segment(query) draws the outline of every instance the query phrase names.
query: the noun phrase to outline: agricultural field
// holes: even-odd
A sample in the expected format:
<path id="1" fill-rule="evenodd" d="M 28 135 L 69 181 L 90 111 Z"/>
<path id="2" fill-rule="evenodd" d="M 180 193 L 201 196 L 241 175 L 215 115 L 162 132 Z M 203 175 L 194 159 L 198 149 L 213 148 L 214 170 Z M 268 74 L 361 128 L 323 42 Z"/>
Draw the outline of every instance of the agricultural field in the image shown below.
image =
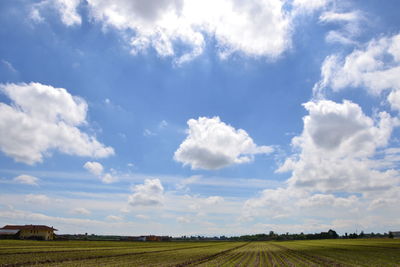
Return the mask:
<path id="1" fill-rule="evenodd" d="M 344 240 L 293 241 L 278 242 L 274 241 L 268 242 L 135 242 L 109 241 L 36 241 L 0 240 L 0 267 L 23 266 L 178 266 L 287 266 L 400 266 L 400 240 L 382 239 Z"/>

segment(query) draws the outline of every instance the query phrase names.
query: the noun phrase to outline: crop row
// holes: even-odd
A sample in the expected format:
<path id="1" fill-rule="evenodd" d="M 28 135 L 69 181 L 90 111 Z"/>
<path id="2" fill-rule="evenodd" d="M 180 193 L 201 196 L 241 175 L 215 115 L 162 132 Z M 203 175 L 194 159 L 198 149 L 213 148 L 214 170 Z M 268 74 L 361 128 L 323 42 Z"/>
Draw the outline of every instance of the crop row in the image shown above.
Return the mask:
<path id="1" fill-rule="evenodd" d="M 15 248 L 6 248 L 4 249 L 0 248 L 0 256 L 10 255 L 29 254 L 52 253 L 65 253 L 77 251 L 82 252 L 91 252 L 109 250 L 133 250 L 137 252 L 144 252 L 150 250 L 150 251 L 155 249 L 158 250 L 176 248 L 183 248 L 189 245 L 186 243 L 177 243 L 173 245 L 164 243 L 155 243 L 151 246 L 143 246 L 139 243 L 135 246 L 105 246 L 101 247 L 95 246 L 90 246 L 92 242 L 87 242 L 82 246 L 76 246 L 54 247 L 33 247 L 25 248 L 27 247 Z M 206 244 L 197 243 L 196 246 L 201 246 Z"/>
<path id="2" fill-rule="evenodd" d="M 358 246 L 346 240 L 342 240 L 338 242 L 330 242 L 330 240 L 322 241 L 268 242 L 254 242 L 249 245 L 207 262 L 203 262 L 200 266 L 305 266 L 400 266 L 400 241 L 395 241 L 390 245 L 385 243 L 383 246 L 379 246 L 379 242 L 367 241 L 369 245 L 361 244 Z"/>
<path id="3" fill-rule="evenodd" d="M 298 254 L 307 255 L 309 258 L 316 257 L 329 260 L 333 260 L 342 264 L 342 265 L 359 266 L 400 266 L 400 242 L 391 243 L 391 244 L 379 242 L 374 243 L 370 240 L 365 240 L 365 243 L 359 242 L 355 242 L 344 240 L 340 242 L 336 241 L 332 242 L 329 240 L 324 241 L 307 242 L 305 241 L 299 242 L 283 242 L 279 244 L 284 248 L 294 251 Z"/>
<path id="4" fill-rule="evenodd" d="M 112 249 L 100 250 L 98 248 L 92 249 L 83 246 L 80 251 L 76 249 L 63 251 L 54 251 L 47 253 L 30 253 L 22 254 L 14 253 L 1 255 L 0 260 L 0 266 L 19 266 L 43 263 L 50 263 L 68 261 L 81 261 L 87 259 L 94 259 L 111 257 L 134 256 L 151 253 L 152 254 L 162 252 L 168 252 L 195 249 L 201 250 L 203 247 L 210 248 L 224 245 L 221 243 L 214 243 L 210 244 L 202 243 L 180 243 L 176 244 L 163 245 L 159 247 L 129 247 Z M 85 244 L 90 246 L 90 242 Z"/>
<path id="5" fill-rule="evenodd" d="M 243 243 L 236 243 L 222 243 L 199 247 L 187 247 L 189 248 L 170 251 L 165 251 L 148 254 L 125 255 L 121 256 L 101 258 L 102 257 L 77 261 L 67 261 L 57 264 L 57 266 L 67 267 L 90 266 L 109 267 L 118 266 L 175 266 L 180 267 L 193 265 L 220 253 L 244 245 Z M 51 264 L 44 264 L 43 266 L 54 266 Z"/>
<path id="6" fill-rule="evenodd" d="M 305 257 L 299 257 L 293 253 L 289 251 L 275 246 L 274 244 L 265 242 L 256 242 L 249 245 L 222 257 L 204 263 L 199 266 L 319 266 L 315 261 L 310 260 Z"/>

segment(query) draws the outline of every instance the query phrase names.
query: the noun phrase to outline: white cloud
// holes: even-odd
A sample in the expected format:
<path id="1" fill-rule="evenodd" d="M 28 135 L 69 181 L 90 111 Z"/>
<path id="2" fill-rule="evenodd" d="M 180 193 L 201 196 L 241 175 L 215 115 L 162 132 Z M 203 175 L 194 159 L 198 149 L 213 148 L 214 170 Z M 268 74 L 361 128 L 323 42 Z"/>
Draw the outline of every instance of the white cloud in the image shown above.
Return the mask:
<path id="1" fill-rule="evenodd" d="M 222 168 L 230 165 L 251 162 L 255 154 L 267 154 L 273 151 L 272 147 L 266 146 L 257 146 L 247 132 L 242 129 L 237 130 L 221 121 L 218 117 L 209 118 L 205 117 L 201 117 L 197 120 L 191 119 L 187 122 L 189 127 L 187 138 L 181 144 L 173 156 L 175 160 L 181 162 L 185 165 L 189 165 L 194 169 L 204 169 L 213 170 Z"/>
<path id="2" fill-rule="evenodd" d="M 208 205 L 204 204 L 205 197 L 194 196 L 190 197 L 171 191 L 164 191 L 163 206 L 132 206 L 127 203 L 128 195 L 122 192 L 101 192 L 93 193 L 77 192 L 63 196 L 56 200 L 52 199 L 45 205 L 33 205 L 24 201 L 24 197 L 16 193 L 0 194 L 0 224 L 7 224 L 11 223 L 18 224 L 43 224 L 52 225 L 59 230 L 59 233 L 83 232 L 102 234 L 142 235 L 147 233 L 164 235 L 168 234 L 175 236 L 197 234 L 206 234 L 210 231 L 202 226 L 205 221 L 224 220 L 234 221 L 242 204 L 242 199 L 228 198 L 216 205 Z M 62 218 L 56 220 L 46 217 L 39 221 L 30 215 L 13 218 L 14 209 L 28 211 L 25 213 L 37 212 L 41 211 L 50 216 L 55 213 Z M 175 220 L 180 216 L 192 219 L 193 224 L 185 225 L 184 229 Z M 79 214 L 75 215 L 72 210 L 78 207 L 83 207 L 92 212 L 88 216 Z M 198 211 L 189 210 L 188 205 L 193 203 L 199 203 L 202 209 Z M 114 221 L 105 218 L 109 215 L 123 217 L 123 221 Z M 102 222 L 101 226 L 88 222 L 85 218 Z M 15 208 L 7 208 L 11 203 Z M 223 231 L 231 231 L 227 228 L 222 228 Z M 87 186 L 93 186 L 89 180 Z M 64 182 L 61 182 L 57 185 L 62 186 Z M 199 232 L 200 226 L 203 230 Z M 208 214 L 204 215 L 205 210 Z M 65 209 L 66 205 L 70 207 Z M 116 223 L 125 223 L 120 225 Z"/>
<path id="3" fill-rule="evenodd" d="M 44 21 L 44 19 L 40 14 L 43 9 L 50 8 L 54 8 L 58 12 L 61 17 L 61 21 L 68 26 L 80 25 L 82 21 L 82 17 L 78 14 L 77 10 L 82 1 L 83 0 L 43 0 L 40 2 L 38 2 L 32 5 L 32 8 L 30 14 L 30 18 L 35 22 L 39 23 Z"/>
<path id="4" fill-rule="evenodd" d="M 106 217 L 107 220 L 114 221 L 122 221 L 123 219 L 122 217 L 114 215 L 110 215 Z"/>
<path id="5" fill-rule="evenodd" d="M 338 55 L 331 55 L 326 58 L 321 68 L 321 80 L 315 85 L 314 90 L 315 95 L 319 97 L 324 96 L 324 90 L 329 87 L 335 92 L 351 87 L 359 87 L 363 88 L 372 95 L 378 96 L 385 91 L 389 91 L 388 101 L 393 109 L 399 109 L 400 72 L 400 34 L 389 37 L 383 37 L 379 39 L 370 41 L 361 49 L 357 49 L 343 58 Z"/>
<path id="6" fill-rule="evenodd" d="M 103 165 L 98 162 L 86 162 L 83 167 L 89 171 L 91 173 L 97 176 L 103 183 L 108 184 L 113 183 L 118 181 L 118 180 L 115 176 L 110 173 L 106 173 L 102 172 L 104 171 Z"/>
<path id="7" fill-rule="evenodd" d="M 146 220 L 150 218 L 149 216 L 141 214 L 137 214 L 139 215 L 134 216 L 139 219 Z"/>
<path id="8" fill-rule="evenodd" d="M 236 201 L 232 201 L 232 198 L 226 199 L 220 196 L 216 196 L 202 197 L 198 195 L 192 195 L 188 194 L 182 195 L 176 195 L 168 194 L 168 198 L 165 204 L 165 206 L 170 208 L 173 205 L 179 215 L 185 213 L 193 215 L 193 220 L 199 222 L 207 218 L 209 219 L 216 216 L 231 216 L 234 214 L 235 218 L 240 212 L 240 208 L 243 204 L 243 200 L 244 199 L 240 198 Z M 201 220 L 197 219 L 202 216 Z"/>
<path id="9" fill-rule="evenodd" d="M 181 216 L 180 216 L 176 218 L 177 222 L 182 223 L 190 223 L 191 221 L 191 219 L 187 217 Z"/>
<path id="10" fill-rule="evenodd" d="M 148 129 L 145 129 L 143 132 L 143 136 L 153 136 L 157 135 L 157 134 Z"/>
<path id="11" fill-rule="evenodd" d="M 387 145 L 394 126 L 398 125 L 398 120 L 392 118 L 385 112 L 381 112 L 376 121 L 365 115 L 357 104 L 345 100 L 341 103 L 336 103 L 331 101 L 324 100 L 316 102 L 309 102 L 304 105 L 310 114 L 303 118 L 304 124 L 303 134 L 292 139 L 292 145 L 301 152 L 292 156 L 279 168 L 278 172 L 292 171 L 292 177 L 288 180 L 289 185 L 321 192 L 362 192 L 370 190 L 380 190 L 394 185 L 399 182 L 398 172 L 393 169 L 381 170 L 378 162 L 373 159 L 377 149 Z"/>
<path id="12" fill-rule="evenodd" d="M 365 23 L 366 19 L 363 14 L 359 11 L 354 11 L 342 13 L 338 13 L 333 11 L 327 11 L 322 14 L 319 18 L 319 22 L 326 24 L 336 24 L 340 26 L 340 28 L 336 30 L 330 30 L 326 36 L 326 41 L 332 43 L 339 43 L 347 45 L 355 45 L 358 43 L 354 40 L 361 32 L 362 27 L 361 24 L 363 22 L 365 28 Z"/>
<path id="13" fill-rule="evenodd" d="M 44 19 L 41 15 L 39 10 L 37 10 L 39 9 L 34 7 L 34 8 L 31 9 L 29 17 L 32 21 L 36 23 L 40 23 L 44 21 Z"/>
<path id="14" fill-rule="evenodd" d="M 25 196 L 25 201 L 30 203 L 37 204 L 46 204 L 50 202 L 50 198 L 45 195 L 41 194 L 29 194 Z"/>
<path id="15" fill-rule="evenodd" d="M 400 201 L 400 186 L 395 186 L 397 187 L 393 187 L 381 194 L 374 192 L 369 192 L 367 196 L 371 201 L 369 202 L 368 209 L 370 211 L 376 212 L 379 211 L 383 213 L 384 214 L 392 214 L 394 210 L 398 210 L 398 204 Z"/>
<path id="16" fill-rule="evenodd" d="M 360 14 L 359 12 L 355 11 L 344 13 L 339 13 L 331 11 L 326 11 L 328 12 L 324 12 L 319 18 L 320 22 L 353 22 L 359 20 Z"/>
<path id="17" fill-rule="evenodd" d="M 118 179 L 111 174 L 109 173 L 107 173 L 101 176 L 101 178 L 102 182 L 108 184 L 113 183 L 118 181 Z"/>
<path id="18" fill-rule="evenodd" d="M 302 191 L 290 188 L 277 188 L 275 189 L 267 189 L 263 190 L 259 196 L 251 198 L 246 201 L 243 206 L 243 213 L 240 219 L 243 221 L 251 220 L 253 217 L 260 216 L 266 216 L 273 219 L 278 218 L 286 217 L 293 212 L 294 206 L 293 204 L 298 202 L 296 201 L 305 195 Z"/>
<path id="19" fill-rule="evenodd" d="M 164 189 L 159 179 L 145 179 L 144 184 L 137 185 L 133 187 L 133 194 L 128 197 L 128 203 L 133 206 L 151 206 L 163 204 L 164 200 Z"/>
<path id="20" fill-rule="evenodd" d="M 162 120 L 159 124 L 159 128 L 162 129 L 167 127 L 168 126 L 168 122 L 166 120 Z"/>
<path id="21" fill-rule="evenodd" d="M 204 201 L 205 204 L 210 205 L 215 205 L 220 203 L 225 200 L 223 199 L 225 198 L 218 196 L 211 196 L 207 198 Z"/>
<path id="22" fill-rule="evenodd" d="M 38 185 L 39 178 L 29 175 L 27 175 L 23 174 L 18 176 L 13 179 L 16 182 L 22 184 L 34 185 Z"/>
<path id="23" fill-rule="evenodd" d="M 310 13 L 318 10 L 323 9 L 329 6 L 333 1 L 334 0 L 294 0 L 292 6 L 293 4 L 294 12 L 297 13 Z"/>
<path id="24" fill-rule="evenodd" d="M 289 186 L 285 188 L 267 189 L 261 192 L 259 196 L 247 200 L 243 208 L 242 217 L 242 221 L 250 221 L 256 218 L 268 218 L 268 221 L 280 220 L 284 218 L 290 218 L 291 220 L 301 222 L 299 226 L 305 227 L 310 225 L 317 218 L 322 218 L 326 222 L 330 222 L 328 227 L 338 230 L 348 229 L 349 225 L 341 225 L 336 222 L 346 220 L 352 224 L 350 227 L 366 221 L 371 216 L 375 213 L 369 209 L 370 204 L 373 203 L 373 199 L 364 194 L 359 196 L 353 194 L 346 196 L 339 196 L 336 194 L 330 194 L 314 192 L 307 192 L 299 188 Z M 379 218 L 378 224 L 375 223 L 374 227 L 380 227 L 379 223 L 388 222 L 392 216 L 385 215 Z M 310 228 L 316 229 L 316 225 Z M 385 190 L 383 194 L 388 194 Z M 382 194 L 378 194 L 381 198 Z"/>
<path id="25" fill-rule="evenodd" d="M 247 1 L 223 0 L 175 0 L 171 1 L 163 0 L 142 0 L 138 1 L 122 0 L 109 1 L 103 0 L 87 0 L 88 12 L 94 20 L 102 24 L 104 28 L 112 28 L 118 30 L 129 42 L 133 54 L 145 51 L 150 47 L 154 48 L 160 56 L 175 56 L 177 64 L 193 59 L 203 52 L 206 40 L 210 36 L 215 37 L 221 56 L 226 56 L 234 52 L 241 52 L 250 56 L 262 56 L 270 58 L 275 58 L 279 56 L 291 46 L 291 28 L 290 17 L 284 9 L 285 0 L 269 0 Z M 64 23 L 69 26 L 81 24 L 81 17 L 76 13 L 80 1 L 57 0 L 52 4 L 59 12 Z M 180 51 L 175 44 L 177 41 L 188 48 L 184 51 Z M 44 0 L 42 3 L 51 3 Z"/>
<path id="26" fill-rule="evenodd" d="M 90 215 L 91 213 L 88 209 L 81 207 L 77 208 L 76 208 L 71 211 L 73 214 L 84 215 Z"/>
<path id="27" fill-rule="evenodd" d="M 393 110 L 397 110 L 400 111 L 400 90 L 393 90 L 388 96 L 388 101 L 391 105 L 391 107 Z"/>
<path id="28" fill-rule="evenodd" d="M 77 9 L 81 1 L 82 0 L 55 0 L 54 3 L 61 16 L 62 22 L 68 26 L 79 25 L 81 24 L 81 16 L 77 13 Z"/>
<path id="29" fill-rule="evenodd" d="M 83 167 L 89 171 L 91 173 L 97 176 L 100 176 L 103 172 L 103 166 L 98 162 L 86 162 Z"/>
<path id="30" fill-rule="evenodd" d="M 399 120 L 384 112 L 376 113 L 373 118 L 365 115 L 359 105 L 346 100 L 341 103 L 325 100 L 307 102 L 304 106 L 309 114 L 303 118 L 304 126 L 302 134 L 292 139 L 294 154 L 289 156 L 276 172 L 290 172 L 290 177 L 283 186 L 273 189 L 264 189 L 258 196 L 248 199 L 243 207 L 241 222 L 246 223 L 256 218 L 270 221 L 281 220 L 287 218 L 299 222 L 295 229 L 305 231 L 322 227 L 334 229 L 341 231 L 355 231 L 351 228 L 355 226 L 361 229 L 381 229 L 385 231 L 393 226 L 394 215 L 398 209 L 400 186 L 400 173 L 397 169 L 399 148 L 387 148 L 392 134 L 393 128 L 399 125 Z M 270 223 L 279 229 L 294 229 L 290 225 L 284 226 Z M 323 223 L 315 220 L 315 218 L 323 218 Z"/>
<path id="31" fill-rule="evenodd" d="M 85 120 L 87 111 L 87 104 L 83 99 L 70 95 L 64 88 L 56 88 L 38 83 L 23 84 L 14 84 L 0 84 L 0 90 L 12 100 L 11 106 L 0 102 L 0 149 L 7 155 L 11 157 L 16 161 L 28 164 L 32 164 L 43 161 L 43 156 L 48 154 L 54 149 L 70 155 L 87 156 L 96 158 L 109 156 L 114 154 L 114 150 L 110 147 L 106 147 L 95 139 L 97 138 L 88 135 L 80 130 L 78 126 L 88 124 Z"/>
<path id="32" fill-rule="evenodd" d="M 399 192 L 398 186 L 391 189 L 382 191 L 374 191 L 357 195 L 340 196 L 337 194 L 329 194 L 314 192 L 306 192 L 298 188 L 292 187 L 265 190 L 258 196 L 247 200 L 243 208 L 242 217 L 243 222 L 253 221 L 256 217 L 270 223 L 268 223 L 263 227 L 271 230 L 284 232 L 288 231 L 301 232 L 308 232 L 325 231 L 330 228 L 338 231 L 342 233 L 356 230 L 355 228 L 362 229 L 365 231 L 376 231 L 385 232 L 389 229 L 392 229 L 398 222 L 396 215 L 398 210 Z M 290 218 L 290 220 L 296 222 L 296 225 L 287 225 L 280 223 L 283 218 Z"/>
<path id="33" fill-rule="evenodd" d="M 355 45 L 357 44 L 355 41 L 348 37 L 349 35 L 345 33 L 338 31 L 334 30 L 336 31 L 329 31 L 325 38 L 326 42 L 331 43 L 339 43 L 345 45 Z"/>
<path id="34" fill-rule="evenodd" d="M 176 188 L 180 190 L 184 190 L 188 191 L 189 190 L 188 185 L 198 182 L 201 178 L 201 175 L 193 175 L 193 176 L 186 178 L 179 182 L 176 186 Z"/>
<path id="35" fill-rule="evenodd" d="M 300 199 L 298 203 L 297 203 L 299 207 L 306 208 L 312 208 L 319 207 L 326 208 L 324 207 L 341 208 L 345 208 L 347 209 L 354 208 L 359 200 L 355 195 L 352 195 L 346 198 L 342 197 L 337 197 L 332 194 L 314 194 L 307 198 Z"/>
<path id="36" fill-rule="evenodd" d="M 205 0 L 201 1 L 193 0 L 139 0 L 134 1 L 126 0 L 88 0 L 84 6 L 92 20 L 102 25 L 104 30 L 115 29 L 129 45 L 132 54 L 145 52 L 150 48 L 154 49 L 160 57 L 173 57 L 176 64 L 182 64 L 202 54 L 210 37 L 216 40 L 220 57 L 225 58 L 234 53 L 238 52 L 247 56 L 276 59 L 291 47 L 294 25 L 293 20 L 300 14 L 308 15 L 314 12 L 324 10 L 334 10 L 336 0 L 296 0 L 292 1 L 280 0 L 257 0 L 247 1 L 225 0 Z M 351 38 L 346 37 L 346 33 L 354 35 L 354 29 L 359 29 L 358 22 L 353 18 L 361 13 L 354 12 L 337 13 L 330 11 L 321 15 L 321 21 L 326 23 L 339 22 L 345 24 L 343 31 L 331 31 L 326 38 L 330 42 L 353 43 Z M 50 5 L 58 11 L 64 24 L 68 26 L 81 24 L 82 19 L 77 10 L 83 0 L 58 0 L 54 1 L 42 0 L 33 10 L 39 10 Z M 34 17 L 41 18 L 38 12 Z"/>

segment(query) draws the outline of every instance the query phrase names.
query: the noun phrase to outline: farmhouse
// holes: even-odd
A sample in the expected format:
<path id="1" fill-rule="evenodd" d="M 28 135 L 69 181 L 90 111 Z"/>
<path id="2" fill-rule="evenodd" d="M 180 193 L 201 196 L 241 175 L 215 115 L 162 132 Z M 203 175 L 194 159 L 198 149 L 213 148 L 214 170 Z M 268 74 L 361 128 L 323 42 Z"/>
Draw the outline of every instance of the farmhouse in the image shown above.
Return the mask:
<path id="1" fill-rule="evenodd" d="M 3 238 L 10 238 L 29 239 L 52 240 L 54 239 L 54 231 L 57 231 L 57 229 L 43 225 L 7 225 L 2 228 L 0 228 L 0 237 Z"/>

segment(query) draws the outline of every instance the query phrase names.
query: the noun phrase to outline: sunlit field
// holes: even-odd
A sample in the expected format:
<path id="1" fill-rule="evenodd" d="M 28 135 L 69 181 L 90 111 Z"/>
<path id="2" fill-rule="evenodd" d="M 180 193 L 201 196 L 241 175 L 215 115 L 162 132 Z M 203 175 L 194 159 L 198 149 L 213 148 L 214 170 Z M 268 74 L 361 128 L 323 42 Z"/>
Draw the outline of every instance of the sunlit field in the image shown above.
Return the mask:
<path id="1" fill-rule="evenodd" d="M 0 241 L 0 266 L 135 266 L 400 266 L 400 240 L 392 239 L 373 239 L 371 240 L 333 240 L 266 242 L 142 242 L 98 241 L 32 241 L 4 240 Z"/>

